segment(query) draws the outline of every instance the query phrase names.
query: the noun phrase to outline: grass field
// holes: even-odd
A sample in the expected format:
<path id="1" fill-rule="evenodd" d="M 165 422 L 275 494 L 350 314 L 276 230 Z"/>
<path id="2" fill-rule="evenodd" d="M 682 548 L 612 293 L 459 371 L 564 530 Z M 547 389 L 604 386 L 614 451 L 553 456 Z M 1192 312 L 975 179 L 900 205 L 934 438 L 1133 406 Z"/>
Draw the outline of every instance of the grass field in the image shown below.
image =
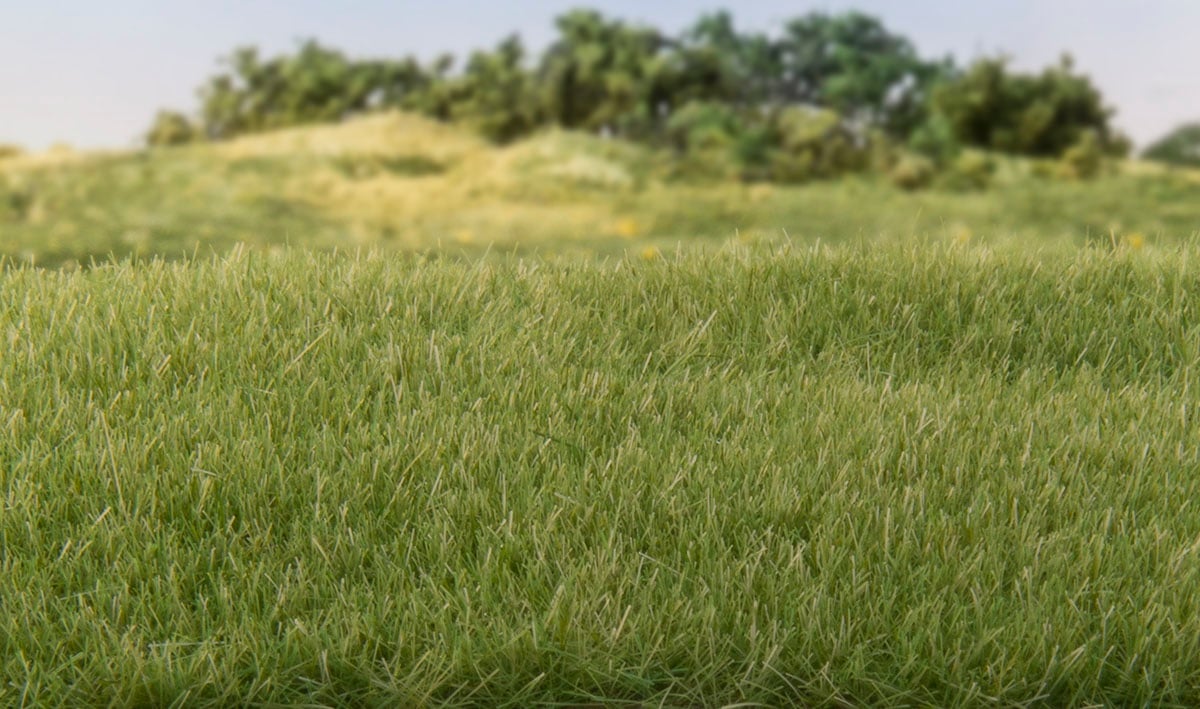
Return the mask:
<path id="1" fill-rule="evenodd" d="M 780 241 L 644 259 L 441 259 L 387 252 L 361 257 L 237 249 L 216 260 L 127 262 L 71 272 L 12 266 L 0 280 L 0 705 L 524 705 L 641 702 L 651 705 L 1200 705 L 1200 389 L 1200 253 L 1191 245 L 1062 248 L 948 246 L 872 243 L 816 249 Z"/>
<path id="2" fill-rule="evenodd" d="M 1036 178 L 1029 163 L 1006 162 L 987 192 L 928 191 L 909 195 L 878 179 L 861 178 L 796 186 L 747 185 L 673 178 L 671 157 L 629 144 L 582 135 L 550 132 L 499 150 L 467 132 L 409 115 L 387 114 L 331 126 L 309 127 L 241 138 L 221 144 L 106 155 L 69 153 L 0 160 L 0 256 L 50 267 L 132 255 L 172 257 L 221 254 L 239 244 L 265 251 L 283 244 L 298 248 L 422 252 L 470 260 L 485 253 L 616 257 L 626 252 L 716 249 L 730 239 L 775 239 L 785 234 L 797 243 L 971 243 L 1070 252 L 1086 244 L 1129 240 L 1167 250 L 1194 241 L 1200 230 L 1200 173 L 1127 168 L 1090 183 Z"/>

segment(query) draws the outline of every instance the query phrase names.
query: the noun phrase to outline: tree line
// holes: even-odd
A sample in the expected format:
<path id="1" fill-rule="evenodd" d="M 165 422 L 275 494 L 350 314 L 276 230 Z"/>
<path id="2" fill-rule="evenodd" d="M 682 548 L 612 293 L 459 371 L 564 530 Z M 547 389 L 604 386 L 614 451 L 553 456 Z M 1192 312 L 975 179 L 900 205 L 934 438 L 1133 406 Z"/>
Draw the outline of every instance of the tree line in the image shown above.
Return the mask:
<path id="1" fill-rule="evenodd" d="M 555 38 L 540 55 L 532 56 L 519 36 L 509 36 L 492 49 L 472 52 L 463 63 L 448 54 L 426 63 L 411 56 L 397 59 L 357 59 L 309 39 L 292 53 L 265 58 L 254 47 L 238 48 L 199 90 L 200 105 L 194 115 L 160 111 L 146 137 L 152 146 L 224 139 L 247 133 L 313 122 L 337 121 L 371 111 L 401 109 L 471 126 L 498 143 L 510 142 L 549 126 L 588 131 L 673 149 L 696 163 L 749 178 L 808 179 L 862 168 L 876 158 L 881 145 L 891 146 L 892 162 L 908 160 L 910 170 L 931 170 L 960 161 L 965 147 L 1067 161 L 1083 172 L 1105 156 L 1126 154 L 1130 143 L 1111 126 L 1112 111 L 1095 85 L 1067 59 L 1036 74 L 1015 72 L 1004 58 L 982 58 L 963 68 L 949 58 L 924 59 L 909 39 L 887 28 L 879 19 L 859 12 L 805 14 L 769 33 L 741 31 L 728 11 L 705 14 L 677 36 L 580 8 L 557 18 Z"/>

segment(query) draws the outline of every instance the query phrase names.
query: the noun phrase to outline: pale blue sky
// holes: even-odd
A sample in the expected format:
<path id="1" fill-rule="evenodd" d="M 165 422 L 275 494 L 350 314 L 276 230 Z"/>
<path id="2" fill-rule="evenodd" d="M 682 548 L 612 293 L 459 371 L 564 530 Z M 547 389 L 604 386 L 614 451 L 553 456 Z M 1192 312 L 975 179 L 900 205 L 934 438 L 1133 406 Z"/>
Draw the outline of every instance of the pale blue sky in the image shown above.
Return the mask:
<path id="1" fill-rule="evenodd" d="M 770 29 L 783 20 L 813 10 L 859 9 L 882 18 L 889 27 L 912 38 L 924 56 L 955 55 L 962 63 L 981 54 L 1008 52 L 1022 68 L 1040 68 L 1070 50 L 1080 68 L 1091 74 L 1118 111 L 1116 123 L 1142 145 L 1183 120 L 1200 120 L 1200 0 L 728 0 L 597 0 L 593 1 L 523 0 L 504 3 L 479 0 L 414 1 L 410 0 L 106 0 L 0 0 L 0 140 L 39 149 L 59 140 L 81 147 L 119 147 L 132 145 L 159 107 L 194 108 L 194 89 L 217 69 L 217 59 L 239 44 L 255 44 L 270 52 L 291 49 L 299 38 L 312 37 L 356 55 L 397 56 L 413 52 L 426 58 L 446 49 L 461 54 L 517 30 L 536 48 L 551 36 L 553 16 L 580 4 L 673 31 L 691 23 L 702 11 L 729 6 L 742 28 Z"/>

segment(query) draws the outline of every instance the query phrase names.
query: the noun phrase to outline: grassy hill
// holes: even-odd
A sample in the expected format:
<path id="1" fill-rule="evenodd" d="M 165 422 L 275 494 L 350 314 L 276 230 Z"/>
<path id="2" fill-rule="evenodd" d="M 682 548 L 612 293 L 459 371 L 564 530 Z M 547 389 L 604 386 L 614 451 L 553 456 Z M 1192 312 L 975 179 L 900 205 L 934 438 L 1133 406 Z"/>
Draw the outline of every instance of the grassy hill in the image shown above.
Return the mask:
<path id="1" fill-rule="evenodd" d="M 1007 162 L 990 191 L 905 193 L 870 177 L 789 187 L 680 180 L 668 155 L 588 136 L 553 131 L 501 149 L 447 126 L 396 113 L 185 148 L 101 155 L 65 151 L 0 160 L 0 417 L 0 705 L 141 706 L 320 705 L 344 706 L 715 705 L 1200 705 L 1200 436 L 1199 202 L 1196 175 L 1131 164 L 1092 183 L 1033 178 L 1029 164 Z"/>
<path id="2" fill-rule="evenodd" d="M 0 549 L 0 705 L 528 705 L 591 702 L 713 706 L 736 701 L 776 705 L 1194 705 L 1200 701 L 1200 511 L 1197 365 L 1200 354 L 1196 250 L 1154 254 L 1088 249 L 1069 257 L 895 246 L 822 251 L 736 247 L 703 255 L 596 263 L 495 260 L 480 262 L 237 251 L 219 262 L 106 266 L 81 272 L 14 268 L 0 282 Z"/>
<path id="3" fill-rule="evenodd" d="M 333 126 L 310 127 L 246 137 L 225 143 L 141 152 L 95 155 L 64 152 L 0 160 L 0 254 L 45 265 L 83 263 L 108 256 L 224 253 L 237 243 L 262 250 L 281 245 L 323 249 L 435 250 L 442 255 L 518 252 L 600 254 L 715 247 L 732 238 L 786 237 L 804 243 L 969 241 L 1054 250 L 1139 235 L 1140 243 L 1168 247 L 1192 239 L 1200 228 L 1200 182 L 1192 172 L 1155 172 L 1133 167 L 1090 184 L 1030 178 L 1028 165 L 1008 163 L 991 191 L 977 193 L 927 192 L 910 195 L 872 178 L 797 186 L 745 185 L 678 179 L 670 156 L 630 144 L 577 134 L 549 132 L 506 148 L 491 147 L 472 134 L 410 115 L 384 113 Z"/>

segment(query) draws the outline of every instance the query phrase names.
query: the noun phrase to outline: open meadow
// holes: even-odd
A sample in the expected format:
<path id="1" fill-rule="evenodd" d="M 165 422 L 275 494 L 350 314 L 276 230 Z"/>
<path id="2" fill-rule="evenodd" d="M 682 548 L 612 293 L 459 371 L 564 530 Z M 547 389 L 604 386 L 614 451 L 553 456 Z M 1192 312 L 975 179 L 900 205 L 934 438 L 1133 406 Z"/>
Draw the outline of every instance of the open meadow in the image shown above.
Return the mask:
<path id="1" fill-rule="evenodd" d="M 0 168 L 0 689 L 2 706 L 502 706 L 620 704 L 665 706 L 1200 705 L 1200 198 L 1196 173 L 1127 164 L 1091 182 L 1036 177 L 1018 160 L 1002 164 L 990 190 L 905 192 L 869 176 L 789 187 L 679 179 L 663 155 L 628 144 L 553 130 L 503 148 L 411 115 L 384 114 L 359 121 L 130 154 L 12 156 Z"/>

